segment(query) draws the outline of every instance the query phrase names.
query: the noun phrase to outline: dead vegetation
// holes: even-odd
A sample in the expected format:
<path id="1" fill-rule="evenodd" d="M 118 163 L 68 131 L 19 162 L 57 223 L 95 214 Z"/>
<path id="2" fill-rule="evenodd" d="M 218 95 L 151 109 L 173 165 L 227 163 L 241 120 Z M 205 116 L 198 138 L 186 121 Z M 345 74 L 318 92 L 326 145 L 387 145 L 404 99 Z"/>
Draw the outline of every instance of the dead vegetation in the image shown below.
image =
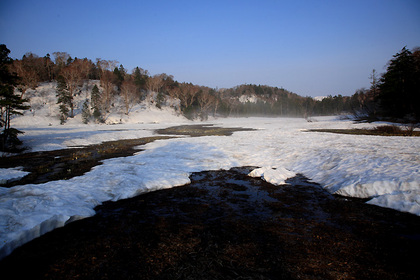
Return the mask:
<path id="1" fill-rule="evenodd" d="M 208 125 L 188 125 L 176 126 L 163 129 L 156 130 L 156 133 L 160 134 L 169 135 L 187 135 L 192 137 L 209 136 L 231 136 L 234 132 L 243 131 L 251 131 L 255 129 L 243 128 L 228 128 L 216 127 L 210 124 Z"/>
<path id="2" fill-rule="evenodd" d="M 307 131 L 312 132 L 322 132 L 342 134 L 359 135 L 385 136 L 420 136 L 420 131 L 414 130 L 415 127 L 411 125 L 403 127 L 398 126 L 394 125 L 383 125 L 372 128 L 366 129 L 312 129 Z"/>

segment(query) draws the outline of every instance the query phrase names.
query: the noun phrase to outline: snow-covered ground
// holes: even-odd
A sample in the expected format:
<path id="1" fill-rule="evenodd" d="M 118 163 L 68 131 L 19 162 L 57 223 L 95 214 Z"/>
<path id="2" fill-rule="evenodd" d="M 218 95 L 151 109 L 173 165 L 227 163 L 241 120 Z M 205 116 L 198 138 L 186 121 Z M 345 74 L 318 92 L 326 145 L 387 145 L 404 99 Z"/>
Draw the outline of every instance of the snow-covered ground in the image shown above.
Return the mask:
<path id="1" fill-rule="evenodd" d="M 278 118 L 239 118 L 215 119 L 207 122 L 217 126 L 254 128 L 258 130 L 237 132 L 230 136 L 187 137 L 156 141 L 141 147 L 143 151 L 129 157 L 109 159 L 82 176 L 66 180 L 49 182 L 44 184 L 15 186 L 11 188 L 0 188 L 0 259 L 21 245 L 51 230 L 74 220 L 94 215 L 94 207 L 105 201 L 132 197 L 145 192 L 182 185 L 189 182 L 189 175 L 193 172 L 207 170 L 227 169 L 238 166 L 259 166 L 249 175 L 258 176 L 280 187 L 287 178 L 299 173 L 322 185 L 330 192 L 346 196 L 370 198 L 369 203 L 420 215 L 420 137 L 396 137 L 362 136 L 307 132 L 306 129 L 325 128 L 357 128 L 374 126 L 378 124 L 355 124 L 348 120 L 340 120 L 334 117 L 321 117 L 310 123 L 302 119 Z M 25 116 L 15 119 L 15 126 L 26 133 L 20 139 L 34 151 L 59 149 L 71 146 L 87 145 L 106 141 L 151 136 L 156 128 L 193 123 L 168 110 L 161 110 L 148 108 L 132 114 L 131 120 L 117 125 L 84 125 L 75 119 L 63 126 L 48 120 L 37 119 L 35 126 Z M 20 169 L 2 169 L 0 180 L 19 177 Z"/>

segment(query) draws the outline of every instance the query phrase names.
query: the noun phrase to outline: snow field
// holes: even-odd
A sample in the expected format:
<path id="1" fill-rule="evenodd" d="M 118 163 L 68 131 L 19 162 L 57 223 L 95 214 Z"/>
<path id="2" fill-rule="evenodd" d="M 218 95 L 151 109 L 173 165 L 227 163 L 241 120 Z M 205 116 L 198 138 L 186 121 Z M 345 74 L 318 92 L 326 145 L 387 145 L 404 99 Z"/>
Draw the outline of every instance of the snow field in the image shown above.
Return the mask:
<path id="1" fill-rule="evenodd" d="M 391 137 L 361 136 L 306 132 L 312 128 L 348 128 L 370 126 L 366 124 L 358 124 L 329 117 L 310 123 L 302 119 L 272 118 L 234 118 L 213 120 L 208 122 L 222 127 L 244 127 L 258 129 L 254 131 L 235 132 L 232 136 L 189 137 L 155 141 L 142 146 L 144 150 L 129 157 L 109 159 L 82 176 L 66 180 L 50 182 L 45 184 L 17 186 L 9 189 L 0 188 L 0 258 L 9 254 L 17 247 L 53 229 L 74 220 L 94 215 L 94 207 L 105 201 L 132 197 L 142 193 L 189 183 L 189 175 L 193 172 L 223 169 L 239 166 L 259 166 L 249 175 L 261 177 L 271 183 L 279 185 L 284 184 L 286 179 L 301 173 L 326 188 L 329 192 L 347 196 L 372 198 L 368 203 L 420 215 L 420 189 L 419 162 L 420 139 L 415 137 Z M 152 123 L 130 123 L 112 126 L 70 124 L 63 126 L 47 126 L 36 128 L 21 128 L 26 134 L 21 138 L 35 150 L 40 150 L 98 143 L 102 141 L 152 136 L 154 129 L 189 123 L 184 119 L 172 115 L 169 123 L 165 123 L 165 116 Z M 5 175 L 9 170 L 1 170 Z"/>

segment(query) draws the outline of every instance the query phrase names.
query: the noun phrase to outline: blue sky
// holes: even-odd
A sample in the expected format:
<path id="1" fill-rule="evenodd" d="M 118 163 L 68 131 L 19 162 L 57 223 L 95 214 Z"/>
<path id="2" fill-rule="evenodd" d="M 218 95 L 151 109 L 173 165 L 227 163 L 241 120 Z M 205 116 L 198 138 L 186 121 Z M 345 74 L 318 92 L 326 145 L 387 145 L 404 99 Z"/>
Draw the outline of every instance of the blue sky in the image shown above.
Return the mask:
<path id="1" fill-rule="evenodd" d="M 0 0 L 0 42 L 10 49 L 12 58 L 20 58 L 28 51 L 41 56 L 58 51 L 68 52 L 72 57 L 116 60 L 130 71 L 137 66 L 148 70 L 152 74 L 166 73 L 174 76 L 175 80 L 218 88 L 227 88 L 246 83 L 259 84 L 281 87 L 303 96 L 352 95 L 358 88 L 369 87 L 369 76 L 374 68 L 379 73 L 383 73 L 387 62 L 405 46 L 410 49 L 420 45 L 420 1 L 416 0 L 342 0 L 240 1 L 219 0 L 207 1 L 160 0 L 154 1 L 94 1 Z"/>

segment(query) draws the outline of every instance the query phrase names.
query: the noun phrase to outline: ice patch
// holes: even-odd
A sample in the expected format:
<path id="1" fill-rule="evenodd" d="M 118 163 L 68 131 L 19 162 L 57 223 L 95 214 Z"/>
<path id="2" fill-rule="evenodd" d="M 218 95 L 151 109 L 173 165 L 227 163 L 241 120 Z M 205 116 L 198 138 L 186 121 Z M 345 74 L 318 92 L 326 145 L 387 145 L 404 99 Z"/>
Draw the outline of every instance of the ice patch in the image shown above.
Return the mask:
<path id="1" fill-rule="evenodd" d="M 360 183 L 355 183 L 342 187 L 335 192 L 335 194 L 352 197 L 368 198 L 395 193 L 414 191 L 420 190 L 420 186 L 418 182 L 414 181 L 409 182 L 399 181 L 376 181 L 372 182 Z"/>
<path id="2" fill-rule="evenodd" d="M 23 171 L 22 172 L 23 167 L 14 167 L 16 168 L 11 168 L 3 169 L 5 168 L 0 168 L 0 184 L 4 184 L 10 181 L 16 180 L 21 178 L 29 174 L 29 172 Z"/>
<path id="3" fill-rule="evenodd" d="M 374 198 L 368 201 L 367 203 L 384 207 L 388 208 L 397 209 L 404 212 L 408 212 L 420 216 L 420 191 L 418 188 L 417 190 L 398 192 L 382 195 Z"/>
<path id="4" fill-rule="evenodd" d="M 282 167 L 278 168 L 266 167 L 261 167 L 263 168 L 258 168 L 249 173 L 248 176 L 255 177 L 260 177 L 267 182 L 275 185 L 279 185 L 286 184 L 286 180 L 288 179 L 296 176 L 296 173 L 293 172 Z"/>

